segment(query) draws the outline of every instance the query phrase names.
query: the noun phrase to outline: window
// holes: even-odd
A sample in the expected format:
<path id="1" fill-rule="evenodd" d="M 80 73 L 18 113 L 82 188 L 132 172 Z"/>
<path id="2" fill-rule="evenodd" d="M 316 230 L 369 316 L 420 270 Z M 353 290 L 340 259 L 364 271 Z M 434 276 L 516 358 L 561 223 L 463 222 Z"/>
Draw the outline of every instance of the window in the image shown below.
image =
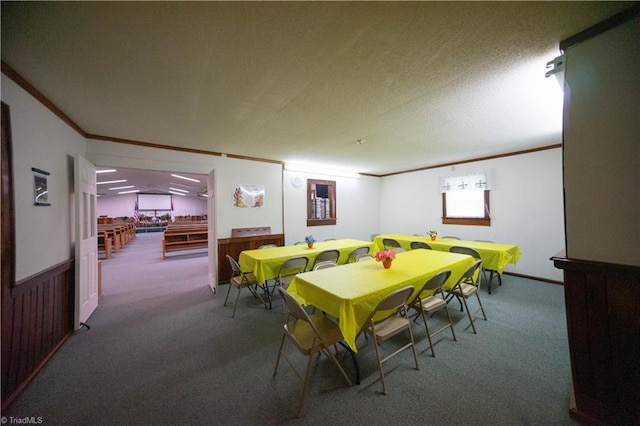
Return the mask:
<path id="1" fill-rule="evenodd" d="M 447 224 L 491 226 L 490 211 L 490 192 L 487 186 L 486 173 L 481 173 L 472 173 L 464 175 L 448 177 L 441 180 L 440 186 L 442 193 L 442 223 Z"/>
<path id="2" fill-rule="evenodd" d="M 474 225 L 483 226 L 491 226 L 490 211 L 490 190 L 468 190 L 466 191 L 460 191 L 442 192 L 442 199 L 443 211 L 442 224 Z"/>
<path id="3" fill-rule="evenodd" d="M 336 186 L 335 181 L 319 180 L 307 179 L 307 226 L 336 225 L 336 204 L 335 200 Z"/>

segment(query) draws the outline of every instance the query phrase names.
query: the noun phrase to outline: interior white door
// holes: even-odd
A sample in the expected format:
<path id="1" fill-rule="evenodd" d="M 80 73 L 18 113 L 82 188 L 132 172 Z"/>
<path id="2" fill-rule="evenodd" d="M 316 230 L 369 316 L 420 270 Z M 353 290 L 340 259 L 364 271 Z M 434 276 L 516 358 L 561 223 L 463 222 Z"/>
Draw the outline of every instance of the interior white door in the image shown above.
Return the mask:
<path id="1" fill-rule="evenodd" d="M 97 263 L 98 259 L 97 236 L 96 199 L 97 195 L 95 166 L 78 154 L 74 161 L 75 189 L 75 294 L 75 330 L 79 329 L 86 321 L 98 306 L 98 278 Z"/>
<path id="2" fill-rule="evenodd" d="M 208 232 L 208 278 L 209 284 L 214 294 L 217 295 L 217 283 L 218 279 L 217 260 L 217 246 L 215 220 L 215 170 L 211 170 L 207 179 L 207 210 Z"/>

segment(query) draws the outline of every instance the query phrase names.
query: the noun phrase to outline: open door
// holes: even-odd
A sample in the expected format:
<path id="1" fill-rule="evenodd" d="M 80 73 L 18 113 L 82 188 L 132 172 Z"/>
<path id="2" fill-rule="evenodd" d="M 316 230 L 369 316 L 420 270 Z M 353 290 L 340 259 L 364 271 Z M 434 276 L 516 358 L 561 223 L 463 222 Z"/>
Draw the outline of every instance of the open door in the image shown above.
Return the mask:
<path id="1" fill-rule="evenodd" d="M 78 154 L 74 161 L 75 187 L 75 291 L 76 296 L 75 305 L 74 328 L 78 330 L 98 306 L 98 282 L 97 263 L 98 259 L 97 236 L 96 199 L 97 195 L 96 182 L 96 170 L 95 166 Z"/>
<path id="2" fill-rule="evenodd" d="M 215 222 L 215 180 L 214 176 L 215 170 L 212 170 L 209 174 L 207 180 L 207 209 L 208 231 L 208 278 L 209 284 L 215 296 L 217 292 L 218 273 L 217 268 L 217 246 Z"/>

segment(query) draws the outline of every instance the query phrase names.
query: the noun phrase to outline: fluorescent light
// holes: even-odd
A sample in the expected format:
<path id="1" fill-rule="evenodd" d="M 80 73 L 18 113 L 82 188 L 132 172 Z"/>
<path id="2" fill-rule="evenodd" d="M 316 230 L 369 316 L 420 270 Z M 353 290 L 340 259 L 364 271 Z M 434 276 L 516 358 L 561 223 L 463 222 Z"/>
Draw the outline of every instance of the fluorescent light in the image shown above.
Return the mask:
<path id="1" fill-rule="evenodd" d="M 285 164 L 285 169 L 290 171 L 294 171 L 307 173 L 329 175 L 334 176 L 354 178 L 360 178 L 360 174 L 353 172 L 319 168 L 312 166 L 297 164 Z"/>
<path id="2" fill-rule="evenodd" d="M 189 193 L 189 191 L 187 190 L 176 188 L 171 187 L 168 189 L 175 191 L 177 191 L 185 193 Z"/>
<path id="3" fill-rule="evenodd" d="M 135 193 L 139 192 L 139 190 L 133 190 L 129 191 L 126 191 L 118 192 L 118 194 L 122 194 Z"/>
<path id="4" fill-rule="evenodd" d="M 116 180 L 100 182 L 97 182 L 97 185 L 106 184 L 120 183 L 127 182 L 126 178 L 121 180 Z"/>
<path id="5" fill-rule="evenodd" d="M 200 183 L 200 181 L 195 179 L 190 178 L 175 174 L 171 174 L 171 176 L 182 179 L 194 182 Z"/>
<path id="6" fill-rule="evenodd" d="M 127 185 L 129 186 L 124 186 L 109 188 L 109 190 L 118 190 L 132 188 L 135 186 L 133 185 Z"/>
<path id="7" fill-rule="evenodd" d="M 175 195 L 186 196 L 186 194 L 179 192 L 171 191 L 167 191 L 170 193 Z"/>
<path id="8" fill-rule="evenodd" d="M 188 185 L 183 184 L 181 183 L 169 182 L 170 185 L 183 187 L 186 188 L 193 189 L 193 187 Z"/>
<path id="9" fill-rule="evenodd" d="M 103 169 L 101 170 L 96 170 L 97 175 L 98 174 L 103 173 L 109 173 L 118 171 L 115 169 Z"/>

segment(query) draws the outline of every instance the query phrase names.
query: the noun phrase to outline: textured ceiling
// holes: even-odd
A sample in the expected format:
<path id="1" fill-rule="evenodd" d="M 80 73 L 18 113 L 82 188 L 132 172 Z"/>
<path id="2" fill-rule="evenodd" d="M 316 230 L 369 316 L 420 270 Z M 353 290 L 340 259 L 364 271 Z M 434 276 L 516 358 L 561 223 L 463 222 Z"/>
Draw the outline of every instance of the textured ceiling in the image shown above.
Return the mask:
<path id="1" fill-rule="evenodd" d="M 551 145 L 560 142 L 562 102 L 554 80 L 544 78 L 545 64 L 559 54 L 557 43 L 634 4 L 625 2 L 2 2 L 2 60 L 89 134 L 206 151 L 281 161 L 299 161 L 378 175 Z"/>

